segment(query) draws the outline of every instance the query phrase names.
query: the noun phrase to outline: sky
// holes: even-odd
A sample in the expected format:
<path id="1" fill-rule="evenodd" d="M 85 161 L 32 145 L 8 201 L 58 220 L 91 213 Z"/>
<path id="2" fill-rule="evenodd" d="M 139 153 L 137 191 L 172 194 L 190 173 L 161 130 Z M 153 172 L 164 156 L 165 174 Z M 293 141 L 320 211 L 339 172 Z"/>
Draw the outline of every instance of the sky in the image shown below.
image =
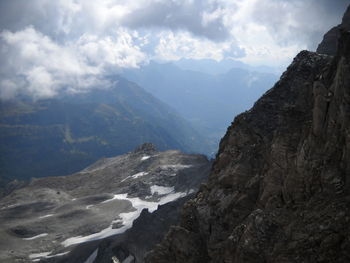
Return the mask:
<path id="1" fill-rule="evenodd" d="M 325 32 L 341 22 L 341 18 L 350 0 L 128 0 L 95 0 L 0 0 L 0 97 L 4 99 L 12 98 L 19 94 L 30 94 L 36 98 L 46 98 L 54 96 L 63 91 L 75 93 L 94 87 L 102 87 L 110 85 L 106 76 L 116 74 L 123 68 L 137 68 L 152 60 L 161 61 L 175 61 L 181 59 L 214 59 L 218 61 L 225 59 L 239 60 L 253 66 L 264 65 L 281 68 L 285 68 L 299 51 L 304 49 L 315 50 Z"/>

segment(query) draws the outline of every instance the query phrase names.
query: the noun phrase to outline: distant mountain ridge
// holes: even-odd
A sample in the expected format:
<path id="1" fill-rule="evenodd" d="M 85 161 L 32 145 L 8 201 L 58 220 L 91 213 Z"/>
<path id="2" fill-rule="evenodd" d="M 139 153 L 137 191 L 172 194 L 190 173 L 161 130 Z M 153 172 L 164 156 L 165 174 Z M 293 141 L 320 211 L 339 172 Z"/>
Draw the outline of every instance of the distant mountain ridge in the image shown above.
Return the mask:
<path id="1" fill-rule="evenodd" d="M 259 97 L 277 81 L 277 75 L 270 73 L 255 72 L 241 68 L 232 68 L 224 74 L 213 75 L 197 71 L 188 70 L 184 70 L 180 68 L 173 63 L 160 64 L 153 62 L 138 69 L 130 69 L 126 70 L 122 73 L 126 78 L 135 82 L 144 88 L 153 95 L 168 104 L 188 120 L 206 137 L 212 142 L 211 147 L 212 151 L 216 152 L 219 140 L 225 132 L 232 119 L 232 117 L 243 111 L 248 110 Z"/>
<path id="2" fill-rule="evenodd" d="M 184 59 L 184 58 L 172 63 L 184 70 L 188 70 L 200 72 L 212 75 L 217 75 L 224 74 L 235 68 L 242 69 L 255 72 L 264 73 L 280 74 L 283 69 L 278 67 L 262 66 L 264 65 L 258 66 L 252 66 L 244 63 L 238 60 L 230 59 L 224 59 L 220 61 L 217 61 L 213 59 Z"/>
<path id="3" fill-rule="evenodd" d="M 133 83 L 122 78 L 118 77 L 116 86 L 111 89 L 95 89 L 88 93 L 66 95 L 50 99 L 35 101 L 26 100 L 2 101 L 0 105 L 0 177 L 27 179 L 31 177 L 40 177 L 69 174 L 79 170 L 102 157 L 107 157 L 128 152 L 140 144 L 146 142 L 153 142 L 160 150 L 171 149 L 178 149 L 187 152 L 205 153 L 209 151 L 205 139 L 172 109 Z"/>

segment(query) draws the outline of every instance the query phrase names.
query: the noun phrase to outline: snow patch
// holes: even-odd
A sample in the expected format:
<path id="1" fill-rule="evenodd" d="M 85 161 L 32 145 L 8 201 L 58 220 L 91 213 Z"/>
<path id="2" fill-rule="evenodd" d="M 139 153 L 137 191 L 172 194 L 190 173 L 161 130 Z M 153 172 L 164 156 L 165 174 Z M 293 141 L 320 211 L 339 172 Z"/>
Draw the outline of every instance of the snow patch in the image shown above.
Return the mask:
<path id="1" fill-rule="evenodd" d="M 50 252 L 46 252 L 30 254 L 29 257 L 34 262 L 40 261 L 40 258 L 47 258 L 45 259 L 52 258 L 62 256 L 68 254 L 70 251 L 63 252 L 58 254 L 50 255 L 52 252 L 51 250 Z"/>
<path id="2" fill-rule="evenodd" d="M 29 257 L 31 259 L 33 259 L 45 257 L 51 254 L 52 252 L 51 250 L 50 252 L 46 252 L 38 253 L 30 254 Z"/>
<path id="3" fill-rule="evenodd" d="M 23 238 L 23 240 L 33 240 L 39 238 L 44 237 L 48 235 L 48 233 L 43 233 L 29 238 Z"/>
<path id="4" fill-rule="evenodd" d="M 121 213 L 119 214 L 119 218 L 111 222 L 109 227 L 100 231 L 100 232 L 85 236 L 78 236 L 69 238 L 62 242 L 63 246 L 67 247 L 72 245 L 100 239 L 108 237 L 114 235 L 124 233 L 128 229 L 132 227 L 133 221 L 139 217 L 143 209 L 147 209 L 151 213 L 158 209 L 158 205 L 159 206 L 183 197 L 188 194 L 184 192 L 180 192 L 176 193 L 172 193 L 164 196 L 157 202 L 149 202 L 141 199 L 137 197 L 135 198 L 127 198 L 128 194 L 117 194 L 112 198 L 101 203 L 105 203 L 110 202 L 114 200 L 126 200 L 132 203 L 132 205 L 136 210 L 136 211 Z M 121 223 L 124 225 L 122 227 L 114 229 L 113 226 L 116 223 Z M 169 192 L 169 188 L 167 191 Z"/>
<path id="5" fill-rule="evenodd" d="M 64 252 L 52 255 L 46 256 L 44 257 L 47 258 L 59 257 L 67 254 L 71 251 L 68 251 Z"/>
<path id="6" fill-rule="evenodd" d="M 143 176 L 148 175 L 148 172 L 141 172 L 137 173 L 131 176 L 129 176 L 123 179 L 121 182 L 123 182 L 130 178 L 136 179 Z"/>
<path id="7" fill-rule="evenodd" d="M 173 192 L 174 192 L 174 187 L 167 187 L 156 185 L 154 185 L 150 187 L 152 195 L 154 195 L 156 193 L 159 195 L 164 195 L 169 194 Z"/>
<path id="8" fill-rule="evenodd" d="M 48 215 L 40 216 L 39 219 L 41 219 L 53 216 L 55 214 L 46 214 Z"/>
<path id="9" fill-rule="evenodd" d="M 1 210 L 3 210 L 15 207 L 16 206 L 18 205 L 16 204 L 11 204 L 13 205 L 8 205 L 1 208 Z"/>
<path id="10" fill-rule="evenodd" d="M 141 161 L 144 161 L 150 158 L 152 156 L 143 156 L 141 159 Z"/>
<path id="11" fill-rule="evenodd" d="M 135 174 L 131 176 L 131 177 L 135 179 L 146 175 L 149 173 L 147 172 L 142 172 Z"/>
<path id="12" fill-rule="evenodd" d="M 188 165 L 177 164 L 173 165 L 162 165 L 161 168 L 164 169 L 172 169 L 177 170 L 186 169 L 191 167 L 194 165 Z"/>

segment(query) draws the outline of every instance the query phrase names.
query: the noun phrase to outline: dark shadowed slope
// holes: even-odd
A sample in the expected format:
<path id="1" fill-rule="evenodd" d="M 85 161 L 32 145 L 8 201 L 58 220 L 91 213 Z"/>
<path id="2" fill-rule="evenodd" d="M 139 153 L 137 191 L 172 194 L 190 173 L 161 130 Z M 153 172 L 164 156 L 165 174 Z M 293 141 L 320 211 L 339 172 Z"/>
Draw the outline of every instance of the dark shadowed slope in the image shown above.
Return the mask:
<path id="1" fill-rule="evenodd" d="M 340 37 L 341 33 L 341 31 L 349 31 L 350 29 L 350 6 L 349 6 L 342 20 L 341 24 L 335 27 L 334 27 L 324 35 L 324 37 L 322 41 L 319 45 L 317 49 L 317 52 L 322 54 L 331 55 L 336 55 L 338 47 L 338 41 Z"/>

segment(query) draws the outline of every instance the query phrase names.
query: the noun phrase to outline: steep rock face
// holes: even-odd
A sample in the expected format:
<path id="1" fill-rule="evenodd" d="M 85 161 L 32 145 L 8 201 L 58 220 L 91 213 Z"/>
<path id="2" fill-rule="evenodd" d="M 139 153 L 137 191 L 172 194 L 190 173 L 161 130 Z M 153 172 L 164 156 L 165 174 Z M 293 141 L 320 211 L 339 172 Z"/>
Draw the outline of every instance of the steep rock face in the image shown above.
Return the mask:
<path id="1" fill-rule="evenodd" d="M 303 51 L 298 55 L 277 84 L 260 99 L 251 110 L 236 117 L 220 144 L 220 148 L 207 184 L 203 185 L 194 199 L 185 204 L 180 225 L 172 228 L 162 243 L 156 246 L 146 259 L 148 263 L 177 262 L 257 262 L 350 262 L 350 210 L 349 180 L 350 169 L 350 34 L 343 32 L 338 47 L 338 54 L 334 57 Z"/>
<path id="2" fill-rule="evenodd" d="M 317 52 L 323 54 L 332 55 L 336 55 L 338 47 L 338 40 L 341 34 L 341 31 L 349 31 L 350 29 L 350 6 L 349 6 L 342 20 L 341 24 L 333 28 L 325 34 L 323 40 L 319 45 L 317 49 Z"/>

